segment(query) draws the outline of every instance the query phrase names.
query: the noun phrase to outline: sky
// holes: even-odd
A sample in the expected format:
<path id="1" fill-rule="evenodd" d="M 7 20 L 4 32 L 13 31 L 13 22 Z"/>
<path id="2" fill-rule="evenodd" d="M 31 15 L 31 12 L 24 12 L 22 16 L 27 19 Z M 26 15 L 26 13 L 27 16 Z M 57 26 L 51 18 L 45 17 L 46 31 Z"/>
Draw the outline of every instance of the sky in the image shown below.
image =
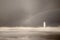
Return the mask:
<path id="1" fill-rule="evenodd" d="M 60 0 L 0 0 L 0 26 L 12 26 L 10 27 L 15 26 L 42 26 L 44 21 L 46 22 L 47 26 L 59 26 L 60 24 Z"/>

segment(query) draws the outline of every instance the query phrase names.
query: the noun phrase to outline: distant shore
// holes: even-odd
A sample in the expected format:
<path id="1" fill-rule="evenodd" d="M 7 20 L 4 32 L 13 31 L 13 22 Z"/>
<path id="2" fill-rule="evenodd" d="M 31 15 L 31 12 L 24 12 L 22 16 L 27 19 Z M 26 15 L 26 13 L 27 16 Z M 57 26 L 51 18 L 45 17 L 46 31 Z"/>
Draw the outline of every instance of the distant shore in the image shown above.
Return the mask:
<path id="1" fill-rule="evenodd" d="M 47 31 L 56 32 L 60 32 L 60 27 L 45 27 L 47 28 L 41 27 L 0 27 L 0 31 Z"/>

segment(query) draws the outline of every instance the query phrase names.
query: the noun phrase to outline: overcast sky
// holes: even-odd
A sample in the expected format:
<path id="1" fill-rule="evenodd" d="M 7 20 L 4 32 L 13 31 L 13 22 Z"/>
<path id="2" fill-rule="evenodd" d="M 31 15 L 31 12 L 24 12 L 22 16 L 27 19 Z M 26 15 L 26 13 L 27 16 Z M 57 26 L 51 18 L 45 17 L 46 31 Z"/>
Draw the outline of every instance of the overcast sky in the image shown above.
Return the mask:
<path id="1" fill-rule="evenodd" d="M 50 26 L 59 26 L 60 24 L 60 0 L 0 0 L 0 26 L 42 26 L 44 20 L 45 22 L 46 20 L 47 25 Z"/>

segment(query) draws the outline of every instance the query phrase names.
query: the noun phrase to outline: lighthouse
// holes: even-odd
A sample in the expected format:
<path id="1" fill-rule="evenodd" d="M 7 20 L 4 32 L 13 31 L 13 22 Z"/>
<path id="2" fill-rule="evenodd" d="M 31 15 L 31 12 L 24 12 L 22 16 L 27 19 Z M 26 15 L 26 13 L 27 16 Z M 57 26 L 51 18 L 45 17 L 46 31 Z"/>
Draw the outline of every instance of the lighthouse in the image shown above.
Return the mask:
<path id="1" fill-rule="evenodd" d="M 43 25 L 43 27 L 46 28 L 46 22 L 44 20 Z"/>

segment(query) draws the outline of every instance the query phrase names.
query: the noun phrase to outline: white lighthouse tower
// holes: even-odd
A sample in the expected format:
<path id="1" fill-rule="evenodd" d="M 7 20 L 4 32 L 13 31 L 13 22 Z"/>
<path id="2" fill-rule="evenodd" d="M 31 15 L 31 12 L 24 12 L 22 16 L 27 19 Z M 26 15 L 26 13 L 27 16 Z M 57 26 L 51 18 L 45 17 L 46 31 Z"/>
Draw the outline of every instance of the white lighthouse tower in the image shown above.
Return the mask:
<path id="1" fill-rule="evenodd" d="M 46 28 L 46 22 L 44 20 L 43 25 L 43 27 Z"/>

